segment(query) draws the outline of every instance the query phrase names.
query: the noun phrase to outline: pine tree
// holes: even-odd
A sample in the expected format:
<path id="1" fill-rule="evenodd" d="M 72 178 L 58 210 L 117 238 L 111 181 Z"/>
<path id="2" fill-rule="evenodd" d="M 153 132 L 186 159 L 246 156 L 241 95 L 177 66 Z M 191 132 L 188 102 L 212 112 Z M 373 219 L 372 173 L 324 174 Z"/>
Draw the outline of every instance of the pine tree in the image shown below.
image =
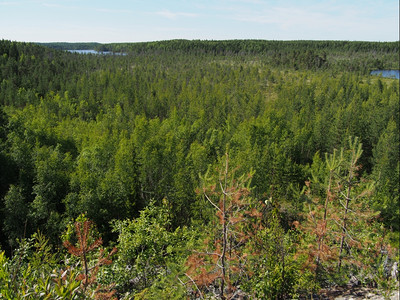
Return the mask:
<path id="1" fill-rule="evenodd" d="M 373 193 L 373 182 L 369 182 L 359 175 L 360 167 L 358 161 L 362 153 L 362 146 L 357 138 L 349 138 L 349 150 L 342 149 L 326 156 L 324 165 L 325 169 L 319 170 L 319 174 L 314 173 L 312 179 L 306 182 L 307 188 L 306 194 L 309 200 L 307 207 L 308 211 L 304 215 L 305 221 L 301 223 L 295 222 L 296 227 L 304 233 L 302 245 L 298 250 L 298 255 L 305 254 L 307 258 L 305 266 L 315 272 L 316 280 L 323 283 L 327 280 L 344 280 L 343 274 L 358 272 L 363 268 L 367 268 L 369 259 L 378 255 L 381 249 L 376 247 L 379 243 L 379 228 L 375 222 L 378 215 L 369 208 L 367 197 Z M 377 235 L 370 235 L 373 231 Z"/>
<path id="2" fill-rule="evenodd" d="M 218 287 L 218 294 L 221 299 L 230 299 L 237 291 L 237 286 L 244 278 L 247 274 L 246 270 L 249 253 L 246 247 L 251 239 L 255 236 L 257 230 L 261 229 L 261 212 L 253 205 L 249 187 L 251 175 L 244 175 L 235 179 L 235 173 L 229 170 L 229 158 L 227 153 L 226 156 L 224 169 L 220 177 L 218 183 L 204 186 L 201 192 L 208 203 L 212 205 L 216 211 L 215 230 L 204 241 L 204 249 L 198 250 L 194 250 L 192 255 L 188 259 L 186 264 L 188 268 L 186 275 L 197 288 L 198 293 L 213 286 Z M 203 177 L 204 183 L 209 183 L 210 179 L 207 174 Z"/>
<path id="3" fill-rule="evenodd" d="M 115 254 L 118 250 L 114 247 L 107 255 L 104 248 L 100 248 L 103 242 L 101 238 L 95 238 L 92 236 L 93 224 L 90 220 L 84 220 L 75 222 L 75 231 L 77 239 L 77 244 L 76 246 L 66 239 L 63 244 L 67 249 L 69 253 L 76 257 L 79 257 L 82 267 L 82 272 L 77 276 L 76 280 L 81 281 L 81 287 L 83 294 L 96 299 L 117 299 L 113 297 L 117 290 L 113 290 L 113 286 L 104 287 L 97 282 L 97 275 L 101 266 L 112 264 L 111 256 Z M 97 258 L 93 260 L 89 260 L 89 255 L 98 248 L 99 250 Z"/>

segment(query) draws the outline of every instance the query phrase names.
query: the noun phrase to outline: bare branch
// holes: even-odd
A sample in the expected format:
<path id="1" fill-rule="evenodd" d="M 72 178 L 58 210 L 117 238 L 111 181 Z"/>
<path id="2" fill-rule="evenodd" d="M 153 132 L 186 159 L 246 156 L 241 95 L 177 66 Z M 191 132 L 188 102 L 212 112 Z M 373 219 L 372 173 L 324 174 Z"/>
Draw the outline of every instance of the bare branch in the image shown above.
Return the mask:
<path id="1" fill-rule="evenodd" d="M 205 298 L 203 296 L 195 281 L 186 273 L 185 274 L 195 286 L 197 289 L 200 295 L 200 298 L 203 299 Z"/>
<path id="2" fill-rule="evenodd" d="M 341 229 L 345 231 L 346 234 L 352 241 L 357 242 L 351 235 L 348 229 L 346 228 L 341 224 L 334 219 L 330 219 L 333 220 L 340 228 L 341 226 Z"/>
<path id="3" fill-rule="evenodd" d="M 212 201 L 205 192 L 204 194 L 206 198 L 218 211 L 222 212 L 222 210 L 214 203 Z"/>
<path id="4" fill-rule="evenodd" d="M 187 283 L 192 282 L 190 280 L 186 282 L 184 282 L 177 276 L 178 281 L 184 286 L 186 286 Z"/>
<path id="5" fill-rule="evenodd" d="M 207 255 L 214 255 L 220 257 L 221 257 L 221 254 L 214 252 L 200 252 L 195 250 L 191 250 L 194 252 L 198 254 Z"/>

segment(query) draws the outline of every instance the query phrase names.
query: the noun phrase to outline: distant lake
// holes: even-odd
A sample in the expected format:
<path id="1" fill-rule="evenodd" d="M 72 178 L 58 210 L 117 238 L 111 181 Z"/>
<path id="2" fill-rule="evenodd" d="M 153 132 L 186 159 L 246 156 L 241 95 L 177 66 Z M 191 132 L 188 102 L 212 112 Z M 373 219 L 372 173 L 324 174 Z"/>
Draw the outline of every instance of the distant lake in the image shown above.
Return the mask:
<path id="1" fill-rule="evenodd" d="M 375 70 L 370 72 L 371 75 L 380 76 L 387 78 L 400 79 L 400 70 Z"/>
<path id="2" fill-rule="evenodd" d="M 101 51 L 101 52 L 94 50 L 65 50 L 71 53 L 88 54 L 105 55 L 126 55 L 126 53 L 117 52 L 107 51 Z"/>

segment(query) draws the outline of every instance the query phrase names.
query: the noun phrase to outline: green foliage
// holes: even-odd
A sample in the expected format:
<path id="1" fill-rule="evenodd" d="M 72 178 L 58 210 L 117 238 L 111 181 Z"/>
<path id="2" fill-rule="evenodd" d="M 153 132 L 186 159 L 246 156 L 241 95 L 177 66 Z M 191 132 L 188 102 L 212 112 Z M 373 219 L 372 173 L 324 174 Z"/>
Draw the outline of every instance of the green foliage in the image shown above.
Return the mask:
<path id="1" fill-rule="evenodd" d="M 252 257 L 250 265 L 250 275 L 248 281 L 244 283 L 245 288 L 254 296 L 261 299 L 280 299 L 293 298 L 299 290 L 304 291 L 304 286 L 309 290 L 313 289 L 313 282 L 307 276 L 308 274 L 301 273 L 301 264 L 295 260 L 294 251 L 295 239 L 292 231 L 285 232 L 282 227 L 277 201 L 271 199 L 267 203 L 263 219 L 263 226 L 257 232 L 256 237 L 252 242 L 252 248 L 258 255 Z"/>
<path id="2" fill-rule="evenodd" d="M 372 201 L 372 206 L 378 211 L 380 211 L 386 225 L 394 230 L 398 232 L 400 230 L 398 222 L 395 221 L 400 218 L 399 197 L 399 158 L 399 129 L 394 120 L 390 120 L 387 127 L 383 132 L 375 149 L 374 158 L 375 162 L 373 172 L 373 177 L 380 183 L 377 188 L 377 192 Z"/>
<path id="3" fill-rule="evenodd" d="M 116 283 L 119 291 L 129 294 L 125 297 L 170 298 L 184 298 L 187 291 L 184 262 L 208 233 L 215 233 L 215 207 L 204 203 L 204 198 L 195 192 L 202 184 L 201 174 L 216 169 L 229 148 L 231 166 L 235 166 L 237 174 L 253 174 L 248 186 L 254 203 L 270 203 L 259 209 L 263 214 L 257 248 L 252 237 L 248 245 L 269 255 L 249 261 L 247 272 L 254 272 L 252 282 L 249 273 L 238 278 L 260 297 L 276 295 L 297 297 L 302 285 L 316 291 L 318 285 L 345 278 L 361 269 L 350 265 L 352 260 L 374 267 L 368 273 L 375 273 L 377 257 L 356 246 L 360 243 L 383 245 L 390 239 L 393 246 L 398 244 L 399 229 L 396 221 L 399 216 L 398 195 L 399 167 L 399 84 L 398 80 L 370 77 L 369 72 L 376 68 L 398 68 L 398 43 L 327 41 L 271 41 L 249 40 L 221 41 L 193 41 L 179 40 L 128 44 L 64 43 L 41 45 L 1 40 L 0 47 L 0 243 L 5 252 L 6 273 L 18 264 L 15 255 L 20 243 L 40 229 L 53 245 L 60 246 L 64 227 L 83 214 L 95 222 L 106 245 L 121 244 L 116 266 L 104 266 L 98 274 L 100 281 L 106 284 Z M 49 286 L 71 291 L 79 272 L 71 264 L 63 277 L 52 269 L 47 273 L 61 280 Z M 363 152 L 352 165 L 351 152 L 334 150 L 348 147 L 348 136 L 358 136 Z M 64 51 L 66 47 L 123 52 L 127 55 L 81 55 Z M 315 255 L 323 245 L 332 250 L 331 258 Z M 360 197 L 370 181 L 375 183 L 372 196 Z M 356 232 L 355 242 L 343 233 L 343 228 Z M 292 229 L 293 220 L 299 220 L 305 231 Z M 314 265 L 319 258 L 319 268 L 299 270 L 305 264 Z M 153 245 L 143 237 L 148 235 L 158 242 Z M 338 261 L 342 261 L 337 277 L 332 270 L 338 270 Z M 351 211 L 363 212 L 357 218 Z M 66 235 L 73 236 L 74 226 Z M 350 199 L 346 211 L 347 191 Z M 129 272 L 125 271 L 127 265 L 133 266 Z M 309 177 L 308 187 L 302 187 Z M 27 262 L 33 252 L 27 252 Z M 112 267 L 118 271 L 114 278 Z M 350 168 L 355 175 L 350 179 Z"/>
<path id="4" fill-rule="evenodd" d="M 378 286 L 385 300 L 387 300 L 391 299 L 393 292 L 398 290 L 398 284 L 396 278 L 394 278 L 388 274 L 387 270 L 388 266 L 385 267 L 385 262 L 381 259 L 379 262 L 378 266 L 374 271 L 374 279 Z"/>
<path id="5" fill-rule="evenodd" d="M 3 227 L 5 232 L 8 233 L 9 239 L 9 243 L 11 246 L 15 246 L 16 239 L 25 237 L 28 220 L 28 209 L 25 200 L 23 189 L 17 186 L 11 185 L 8 192 L 4 198 L 3 207 L 4 216 L 3 223 L 4 221 Z"/>
<path id="6" fill-rule="evenodd" d="M 19 243 L 19 246 L 14 253 L 11 259 L 7 259 L 4 255 L 4 251 L 0 253 L 0 297 L 6 299 L 81 299 L 79 289 L 80 282 L 75 280 L 76 274 L 73 270 L 68 269 L 64 271 L 59 269 L 58 262 L 59 258 L 53 252 L 52 247 L 48 244 L 48 240 L 39 232 L 29 239 L 23 240 Z"/>
<path id="7" fill-rule="evenodd" d="M 62 214 L 66 211 L 62 201 L 69 191 L 68 179 L 72 168 L 72 159 L 70 155 L 62 153 L 59 146 L 54 148 L 42 147 L 36 151 L 35 163 L 35 169 L 36 173 L 33 187 L 33 194 L 35 197 L 30 205 L 30 218 L 34 220 L 34 226 L 44 231 L 53 241 L 57 241 L 59 234 L 63 229 L 65 225 L 62 221 Z"/>
<path id="8" fill-rule="evenodd" d="M 162 206 L 155 206 L 153 201 L 141 212 L 139 217 L 133 220 L 115 221 L 113 224 L 113 230 L 117 232 L 119 236 L 117 246 L 119 250 L 118 255 L 118 259 L 112 269 L 113 276 L 111 281 L 116 282 L 119 293 L 127 293 L 131 296 L 142 290 L 147 290 L 143 293 L 154 293 L 154 289 L 161 286 L 166 288 L 165 284 L 171 284 L 171 278 L 175 281 L 174 285 L 169 287 L 164 294 L 182 292 L 174 277 L 180 269 L 176 266 L 182 267 L 182 260 L 185 257 L 187 244 L 191 241 L 192 237 L 187 228 L 178 228 L 174 230 L 171 227 L 170 203 L 164 199 Z"/>

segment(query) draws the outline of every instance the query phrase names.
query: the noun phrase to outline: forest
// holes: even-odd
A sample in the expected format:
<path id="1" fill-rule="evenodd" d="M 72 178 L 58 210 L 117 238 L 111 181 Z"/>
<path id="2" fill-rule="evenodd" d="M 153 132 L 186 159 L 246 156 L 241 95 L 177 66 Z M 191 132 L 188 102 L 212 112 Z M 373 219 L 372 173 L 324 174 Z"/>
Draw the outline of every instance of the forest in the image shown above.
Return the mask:
<path id="1" fill-rule="evenodd" d="M 313 299 L 330 287 L 354 285 L 378 289 L 386 298 L 399 284 L 395 272 L 399 261 L 400 214 L 399 189 L 399 80 L 369 75 L 372 69 L 399 69 L 399 42 L 293 41 L 236 40 L 222 41 L 178 40 L 138 43 L 45 43 L 39 44 L 0 40 L 0 299 Z M 102 55 L 70 53 L 74 49 L 90 49 L 120 53 L 125 55 Z"/>

